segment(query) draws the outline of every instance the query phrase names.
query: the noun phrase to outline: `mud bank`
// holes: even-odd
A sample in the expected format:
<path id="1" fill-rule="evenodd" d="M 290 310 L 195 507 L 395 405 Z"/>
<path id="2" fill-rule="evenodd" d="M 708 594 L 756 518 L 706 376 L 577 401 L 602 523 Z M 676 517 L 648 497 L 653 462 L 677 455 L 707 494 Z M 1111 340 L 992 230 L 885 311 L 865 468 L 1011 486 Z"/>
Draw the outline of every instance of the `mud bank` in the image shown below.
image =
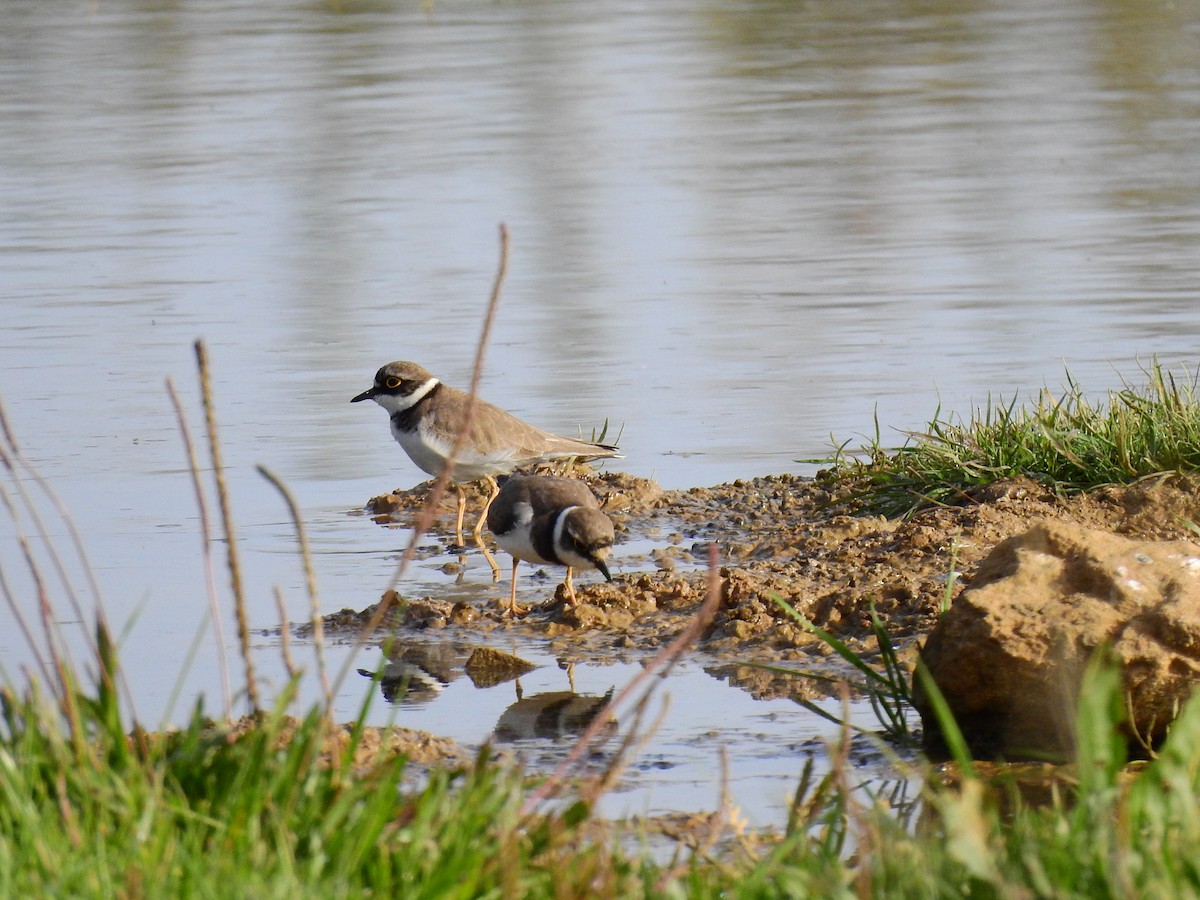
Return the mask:
<path id="1" fill-rule="evenodd" d="M 869 616 L 873 606 L 899 644 L 910 646 L 931 628 L 943 603 L 969 584 L 976 566 L 995 544 L 1041 520 L 1061 521 L 1149 540 L 1187 537 L 1186 519 L 1200 520 L 1197 479 L 1174 475 L 1072 496 L 1058 495 L 1040 483 L 1024 479 L 993 484 L 961 499 L 961 505 L 927 509 L 901 521 L 860 513 L 856 486 L 824 477 L 771 476 L 682 491 L 663 491 L 653 482 L 616 472 L 585 476 L 618 526 L 614 582 L 577 578 L 578 607 L 567 607 L 560 588 L 561 569 L 538 576 L 533 566 L 522 566 L 521 599 L 534 608 L 525 618 L 502 617 L 498 603 L 508 583 L 480 584 L 480 600 L 467 603 L 425 596 L 390 595 L 385 628 L 433 638 L 442 628 L 481 636 L 493 630 L 514 630 L 547 640 L 557 655 L 569 660 L 628 659 L 657 651 L 676 635 L 705 598 L 707 547 L 719 546 L 723 603 L 698 646 L 745 688 L 762 697 L 796 694 L 796 679 L 773 676 L 737 665 L 745 661 L 819 665 L 831 652 L 780 605 L 778 598 L 867 656 L 873 648 Z M 382 526 L 407 526 L 429 494 L 426 484 L 373 499 L 366 509 Z M 454 499 L 444 498 L 431 538 L 441 541 L 448 571 L 461 564 L 452 537 Z M 328 616 L 324 627 L 335 634 L 357 630 L 375 612 L 374 604 Z M 651 549 L 623 557 L 622 543 Z M 506 576 L 508 557 L 498 554 Z M 481 493 L 471 499 L 474 510 L 482 500 Z M 424 555 L 438 556 L 436 545 Z"/>

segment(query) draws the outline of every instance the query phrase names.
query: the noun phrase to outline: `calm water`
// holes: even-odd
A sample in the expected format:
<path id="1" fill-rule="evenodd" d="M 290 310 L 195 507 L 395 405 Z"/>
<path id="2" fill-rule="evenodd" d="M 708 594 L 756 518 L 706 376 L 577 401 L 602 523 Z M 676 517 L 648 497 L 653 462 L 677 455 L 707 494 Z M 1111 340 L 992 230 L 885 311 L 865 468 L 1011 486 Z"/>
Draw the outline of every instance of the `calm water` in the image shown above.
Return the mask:
<path id="1" fill-rule="evenodd" d="M 142 718 L 173 718 L 215 684 L 196 508 L 164 379 L 173 378 L 200 429 L 191 341 L 207 340 L 255 627 L 277 623 L 271 588 L 282 588 L 294 619 L 306 616 L 302 577 L 284 504 L 252 468 L 265 462 L 290 484 L 306 514 L 326 610 L 372 603 L 389 579 L 403 535 L 346 515 L 373 494 L 423 478 L 390 440 L 382 410 L 348 404 L 383 361 L 410 357 L 464 387 L 497 257 L 497 224 L 512 229 L 510 270 L 488 359 L 484 395 L 541 425 L 570 434 L 610 421 L 622 430 L 623 468 L 678 488 L 785 470 L 873 427 L 918 429 L 937 406 L 965 412 L 994 392 L 1026 394 L 1062 384 L 1064 368 L 1098 392 L 1138 378 L 1138 359 L 1194 366 L 1200 357 L 1200 68 L 1200 3 L 691 2 L 314 2 L 306 4 L 7 1 L 0 16 L 0 393 L 24 450 L 67 502 L 86 537 L 111 620 L 126 627 L 124 660 Z M 29 595 L 10 523 L 0 524 L 0 562 L 22 604 Z M 0 658 L 10 675 L 29 659 L 4 610 Z M 414 593 L 448 589 L 430 565 L 403 585 Z M 499 594 L 476 568 L 467 579 L 479 602 Z M 277 647 L 263 638 L 260 666 L 277 677 Z M 339 710 L 351 715 L 363 692 L 347 684 Z M 179 677 L 188 643 L 200 632 L 200 655 Z M 95 600 L 72 569 L 85 608 Z"/>

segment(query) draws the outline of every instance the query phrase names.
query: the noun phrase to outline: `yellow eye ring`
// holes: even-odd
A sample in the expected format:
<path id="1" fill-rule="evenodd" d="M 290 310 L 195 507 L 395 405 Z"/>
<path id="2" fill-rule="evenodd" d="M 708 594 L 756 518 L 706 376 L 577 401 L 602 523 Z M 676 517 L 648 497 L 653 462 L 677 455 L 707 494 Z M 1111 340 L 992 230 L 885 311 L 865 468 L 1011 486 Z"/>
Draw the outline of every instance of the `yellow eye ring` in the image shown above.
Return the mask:
<path id="1" fill-rule="evenodd" d="M 402 383 L 402 379 L 395 377 L 388 377 L 385 382 L 385 387 L 388 389 L 394 389 L 399 387 Z"/>

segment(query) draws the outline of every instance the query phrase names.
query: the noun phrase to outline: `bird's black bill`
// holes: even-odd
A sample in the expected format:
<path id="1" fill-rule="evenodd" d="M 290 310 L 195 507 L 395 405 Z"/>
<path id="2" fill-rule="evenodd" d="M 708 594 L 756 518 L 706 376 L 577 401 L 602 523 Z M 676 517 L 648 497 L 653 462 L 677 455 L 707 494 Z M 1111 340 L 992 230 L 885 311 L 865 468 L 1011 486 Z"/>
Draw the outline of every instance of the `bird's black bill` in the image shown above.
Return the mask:
<path id="1" fill-rule="evenodd" d="M 606 564 L 604 560 L 600 558 L 594 558 L 592 561 L 595 566 L 605 577 L 606 581 L 611 582 L 613 580 Z"/>
<path id="2" fill-rule="evenodd" d="M 371 388 L 355 396 L 350 402 L 354 403 L 357 402 L 368 399 L 372 399 L 376 394 L 376 390 L 373 385 Z"/>

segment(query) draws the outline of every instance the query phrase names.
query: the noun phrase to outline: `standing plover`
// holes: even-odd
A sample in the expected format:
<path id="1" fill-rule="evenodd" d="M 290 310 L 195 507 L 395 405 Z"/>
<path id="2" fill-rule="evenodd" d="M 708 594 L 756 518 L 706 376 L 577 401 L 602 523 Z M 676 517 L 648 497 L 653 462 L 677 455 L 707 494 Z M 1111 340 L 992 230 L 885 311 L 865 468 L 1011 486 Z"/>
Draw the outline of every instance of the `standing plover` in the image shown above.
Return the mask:
<path id="1" fill-rule="evenodd" d="M 480 535 L 488 510 L 500 491 L 494 476 L 511 473 L 519 467 L 568 458 L 590 459 L 620 456 L 616 446 L 583 441 L 547 433 L 482 400 L 477 398 L 471 430 L 456 459 L 452 477 L 458 494 L 456 540 L 463 546 L 462 526 L 467 499 L 460 484 L 480 480 L 488 482 L 491 492 L 472 534 L 482 547 Z M 444 384 L 418 364 L 397 360 L 378 369 L 372 387 L 354 397 L 351 402 L 372 399 L 389 413 L 392 435 L 419 468 L 434 476 L 440 474 L 465 421 L 469 394 Z"/>

